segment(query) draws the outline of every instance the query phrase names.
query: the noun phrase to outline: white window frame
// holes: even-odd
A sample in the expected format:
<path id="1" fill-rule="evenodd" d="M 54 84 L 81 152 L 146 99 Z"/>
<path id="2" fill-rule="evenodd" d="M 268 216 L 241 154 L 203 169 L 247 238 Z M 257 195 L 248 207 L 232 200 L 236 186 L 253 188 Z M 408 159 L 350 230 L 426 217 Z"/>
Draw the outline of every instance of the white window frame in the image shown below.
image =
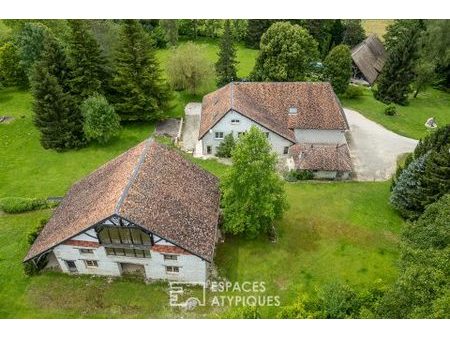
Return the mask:
<path id="1" fill-rule="evenodd" d="M 215 139 L 220 140 L 224 139 L 224 132 L 222 132 L 216 131 L 215 134 Z M 218 134 L 221 134 L 221 137 L 218 137 Z"/>
<path id="2" fill-rule="evenodd" d="M 178 274 L 180 271 L 181 267 L 177 266 L 165 266 L 166 273 L 169 274 Z"/>
<path id="3" fill-rule="evenodd" d="M 163 254 L 163 257 L 166 262 L 168 260 L 173 261 L 177 261 L 178 259 L 178 255 L 168 254 Z"/>
<path id="4" fill-rule="evenodd" d="M 236 125 L 240 123 L 240 120 L 238 119 L 232 119 L 231 122 L 232 125 Z"/>
<path id="5" fill-rule="evenodd" d="M 96 260 L 84 260 L 84 261 L 86 268 L 98 268 L 98 261 Z"/>
<path id="6" fill-rule="evenodd" d="M 90 255 L 94 253 L 94 249 L 82 248 L 80 248 L 78 249 L 80 254 L 83 255 Z M 86 252 L 83 252 L 84 251 Z"/>
<path id="7" fill-rule="evenodd" d="M 298 111 L 296 107 L 290 107 L 288 112 L 290 113 L 288 114 L 294 115 L 298 113 Z"/>

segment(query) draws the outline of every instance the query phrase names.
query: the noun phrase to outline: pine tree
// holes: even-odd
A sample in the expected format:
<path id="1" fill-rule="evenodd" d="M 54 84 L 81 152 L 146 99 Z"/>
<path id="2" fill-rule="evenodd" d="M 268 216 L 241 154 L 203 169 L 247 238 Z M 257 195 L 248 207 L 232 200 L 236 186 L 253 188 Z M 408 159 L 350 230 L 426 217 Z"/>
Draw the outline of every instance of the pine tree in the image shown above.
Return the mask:
<path id="1" fill-rule="evenodd" d="M 216 64 L 217 85 L 220 87 L 224 85 L 237 79 L 237 71 L 236 67 L 237 63 L 236 56 L 236 48 L 233 42 L 233 34 L 231 28 L 230 21 L 226 20 L 224 27 L 224 32 L 220 44 L 220 49 L 218 54 L 219 58 Z"/>
<path id="2" fill-rule="evenodd" d="M 115 94 L 111 99 L 115 106 L 116 110 L 123 120 L 149 120 L 153 121 L 162 119 L 169 100 L 169 90 L 165 82 L 161 79 L 161 75 L 151 42 L 147 34 L 137 20 L 126 20 L 122 25 L 120 37 L 120 43 L 116 52 L 115 65 L 115 73 L 113 81 L 115 89 Z"/>
<path id="3" fill-rule="evenodd" d="M 34 100 L 33 110 L 34 112 L 34 123 L 41 132 L 40 142 L 45 149 L 49 148 L 61 151 L 66 149 L 79 147 L 83 144 L 84 140 L 82 120 L 82 116 L 69 91 L 69 70 L 65 53 L 63 48 L 54 37 L 47 37 L 44 42 L 44 47 L 40 61 L 35 64 L 32 79 L 32 85 Z"/>
<path id="4" fill-rule="evenodd" d="M 423 211 L 423 183 L 422 179 L 425 171 L 426 162 L 430 154 L 426 154 L 410 163 L 407 168 L 403 170 L 393 190 L 390 198 L 390 202 L 400 213 L 404 217 L 410 219 L 416 219 Z"/>
<path id="5" fill-rule="evenodd" d="M 376 99 L 386 103 L 394 102 L 403 105 L 407 103 L 410 86 L 414 79 L 414 69 L 418 56 L 418 43 L 422 30 L 420 20 L 396 20 L 393 24 L 389 26 L 385 38 L 385 43 L 387 54 L 387 58 L 382 71 L 378 79 L 378 87 L 375 93 Z"/>
<path id="6" fill-rule="evenodd" d="M 351 48 L 355 46 L 361 42 L 366 38 L 366 35 L 364 29 L 362 25 L 361 20 L 357 19 L 353 19 L 349 20 L 345 20 L 344 22 L 343 43 L 348 45 Z"/>
<path id="7" fill-rule="evenodd" d="M 423 193 L 421 197 L 423 207 L 435 202 L 442 196 L 445 194 L 450 193 L 450 145 L 448 142 L 446 149 L 444 147 L 439 151 L 432 150 L 425 164 L 425 172 L 422 179 L 423 183 Z"/>
<path id="8" fill-rule="evenodd" d="M 250 48 L 259 48 L 260 42 L 262 36 L 272 24 L 276 20 L 254 19 L 248 19 L 247 32 L 245 39 L 246 46 Z"/>
<path id="9" fill-rule="evenodd" d="M 92 34 L 89 30 L 87 23 L 83 20 L 69 20 L 68 22 L 71 29 L 71 34 L 69 42 L 69 53 L 72 70 L 70 84 L 72 94 L 77 101 L 81 102 L 95 93 L 102 93 L 102 80 L 106 77 L 104 65 L 105 60 L 102 56 L 100 47 Z"/>

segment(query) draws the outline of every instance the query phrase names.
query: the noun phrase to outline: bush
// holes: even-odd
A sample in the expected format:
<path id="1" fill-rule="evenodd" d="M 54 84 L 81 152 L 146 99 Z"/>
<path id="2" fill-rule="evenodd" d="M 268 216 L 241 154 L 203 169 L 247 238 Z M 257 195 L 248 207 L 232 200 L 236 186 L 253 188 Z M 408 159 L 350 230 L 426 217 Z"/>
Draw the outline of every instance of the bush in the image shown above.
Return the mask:
<path id="1" fill-rule="evenodd" d="M 30 276 L 36 275 L 47 265 L 48 261 L 48 254 L 43 255 L 45 256 L 40 257 L 40 259 L 35 263 L 32 262 L 34 261 L 28 261 L 24 263 L 24 271 L 25 275 Z"/>
<path id="2" fill-rule="evenodd" d="M 344 94 L 345 97 L 349 99 L 354 99 L 358 97 L 360 97 L 364 95 L 364 90 L 363 88 L 359 86 L 349 85 L 346 90 Z"/>
<path id="3" fill-rule="evenodd" d="M 41 219 L 40 222 L 39 226 L 36 227 L 33 231 L 28 234 L 27 239 L 28 244 L 31 245 L 33 244 L 40 233 L 48 221 L 48 219 Z"/>
<path id="4" fill-rule="evenodd" d="M 289 182 L 295 182 L 301 180 L 310 180 L 314 178 L 314 174 L 309 170 L 291 170 L 287 172 L 286 172 L 284 176 L 284 179 Z"/>
<path id="5" fill-rule="evenodd" d="M 29 198 L 13 197 L 6 197 L 0 199 L 0 209 L 7 213 L 11 213 L 12 214 L 25 212 L 34 210 L 50 208 L 54 204 L 44 199 Z"/>
<path id="6" fill-rule="evenodd" d="M 392 116 L 396 114 L 397 112 L 395 104 L 391 104 L 393 103 L 390 104 L 385 107 L 384 113 L 385 115 Z"/>
<path id="7" fill-rule="evenodd" d="M 230 158 L 231 154 L 234 149 L 236 145 L 236 143 L 232 133 L 230 133 L 225 136 L 222 142 L 218 146 L 216 155 L 219 157 L 226 158 Z"/>
<path id="8" fill-rule="evenodd" d="M 114 107 L 108 103 L 105 97 L 101 95 L 95 95 L 88 98 L 81 104 L 81 111 L 84 119 L 83 130 L 87 139 L 97 141 L 102 144 L 107 143 L 113 136 L 117 135 L 120 128 L 120 119 L 119 115 L 115 113 Z"/>

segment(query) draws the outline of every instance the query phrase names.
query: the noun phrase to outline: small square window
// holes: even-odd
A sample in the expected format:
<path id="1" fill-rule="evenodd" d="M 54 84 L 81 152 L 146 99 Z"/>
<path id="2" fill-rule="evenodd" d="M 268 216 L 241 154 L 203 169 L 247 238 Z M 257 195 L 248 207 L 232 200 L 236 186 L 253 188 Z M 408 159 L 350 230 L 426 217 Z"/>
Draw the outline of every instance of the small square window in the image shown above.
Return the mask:
<path id="1" fill-rule="evenodd" d="M 166 266 L 166 273 L 178 273 L 180 268 L 176 266 Z"/>
<path id="2" fill-rule="evenodd" d="M 79 249 L 80 254 L 93 254 L 94 250 L 93 252 L 93 249 L 86 249 L 82 248 L 84 249 Z"/>
<path id="3" fill-rule="evenodd" d="M 295 107 L 290 107 L 289 110 L 289 114 L 297 114 L 297 108 Z"/>
<path id="4" fill-rule="evenodd" d="M 269 138 L 269 134 L 271 134 L 269 132 L 265 132 L 266 138 Z"/>
<path id="5" fill-rule="evenodd" d="M 86 260 L 84 261 L 87 268 L 93 268 L 98 267 L 98 262 L 95 260 Z"/>
<path id="6" fill-rule="evenodd" d="M 288 154 L 289 150 L 289 148 L 287 145 L 285 148 L 284 146 L 283 153 L 284 154 Z"/>
<path id="7" fill-rule="evenodd" d="M 162 255 L 164 256 L 164 260 L 177 260 L 178 256 L 176 255 Z"/>
<path id="8" fill-rule="evenodd" d="M 235 125 L 240 123 L 240 120 L 236 119 L 232 119 L 231 122 L 232 125 Z"/>
<path id="9" fill-rule="evenodd" d="M 224 133 L 222 132 L 215 132 L 215 139 L 223 139 L 224 137 Z"/>

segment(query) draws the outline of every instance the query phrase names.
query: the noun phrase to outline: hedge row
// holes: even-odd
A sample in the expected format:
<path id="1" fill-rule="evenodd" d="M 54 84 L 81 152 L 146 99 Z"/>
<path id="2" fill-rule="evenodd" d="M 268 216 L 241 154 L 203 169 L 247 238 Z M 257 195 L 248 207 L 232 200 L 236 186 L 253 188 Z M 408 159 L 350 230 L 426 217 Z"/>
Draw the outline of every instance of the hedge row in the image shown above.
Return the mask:
<path id="1" fill-rule="evenodd" d="M 41 209 L 53 208 L 56 204 L 55 202 L 50 202 L 44 199 L 31 198 L 13 197 L 6 197 L 0 199 L 0 209 L 7 213 L 16 214 L 14 213 L 19 213 Z"/>

